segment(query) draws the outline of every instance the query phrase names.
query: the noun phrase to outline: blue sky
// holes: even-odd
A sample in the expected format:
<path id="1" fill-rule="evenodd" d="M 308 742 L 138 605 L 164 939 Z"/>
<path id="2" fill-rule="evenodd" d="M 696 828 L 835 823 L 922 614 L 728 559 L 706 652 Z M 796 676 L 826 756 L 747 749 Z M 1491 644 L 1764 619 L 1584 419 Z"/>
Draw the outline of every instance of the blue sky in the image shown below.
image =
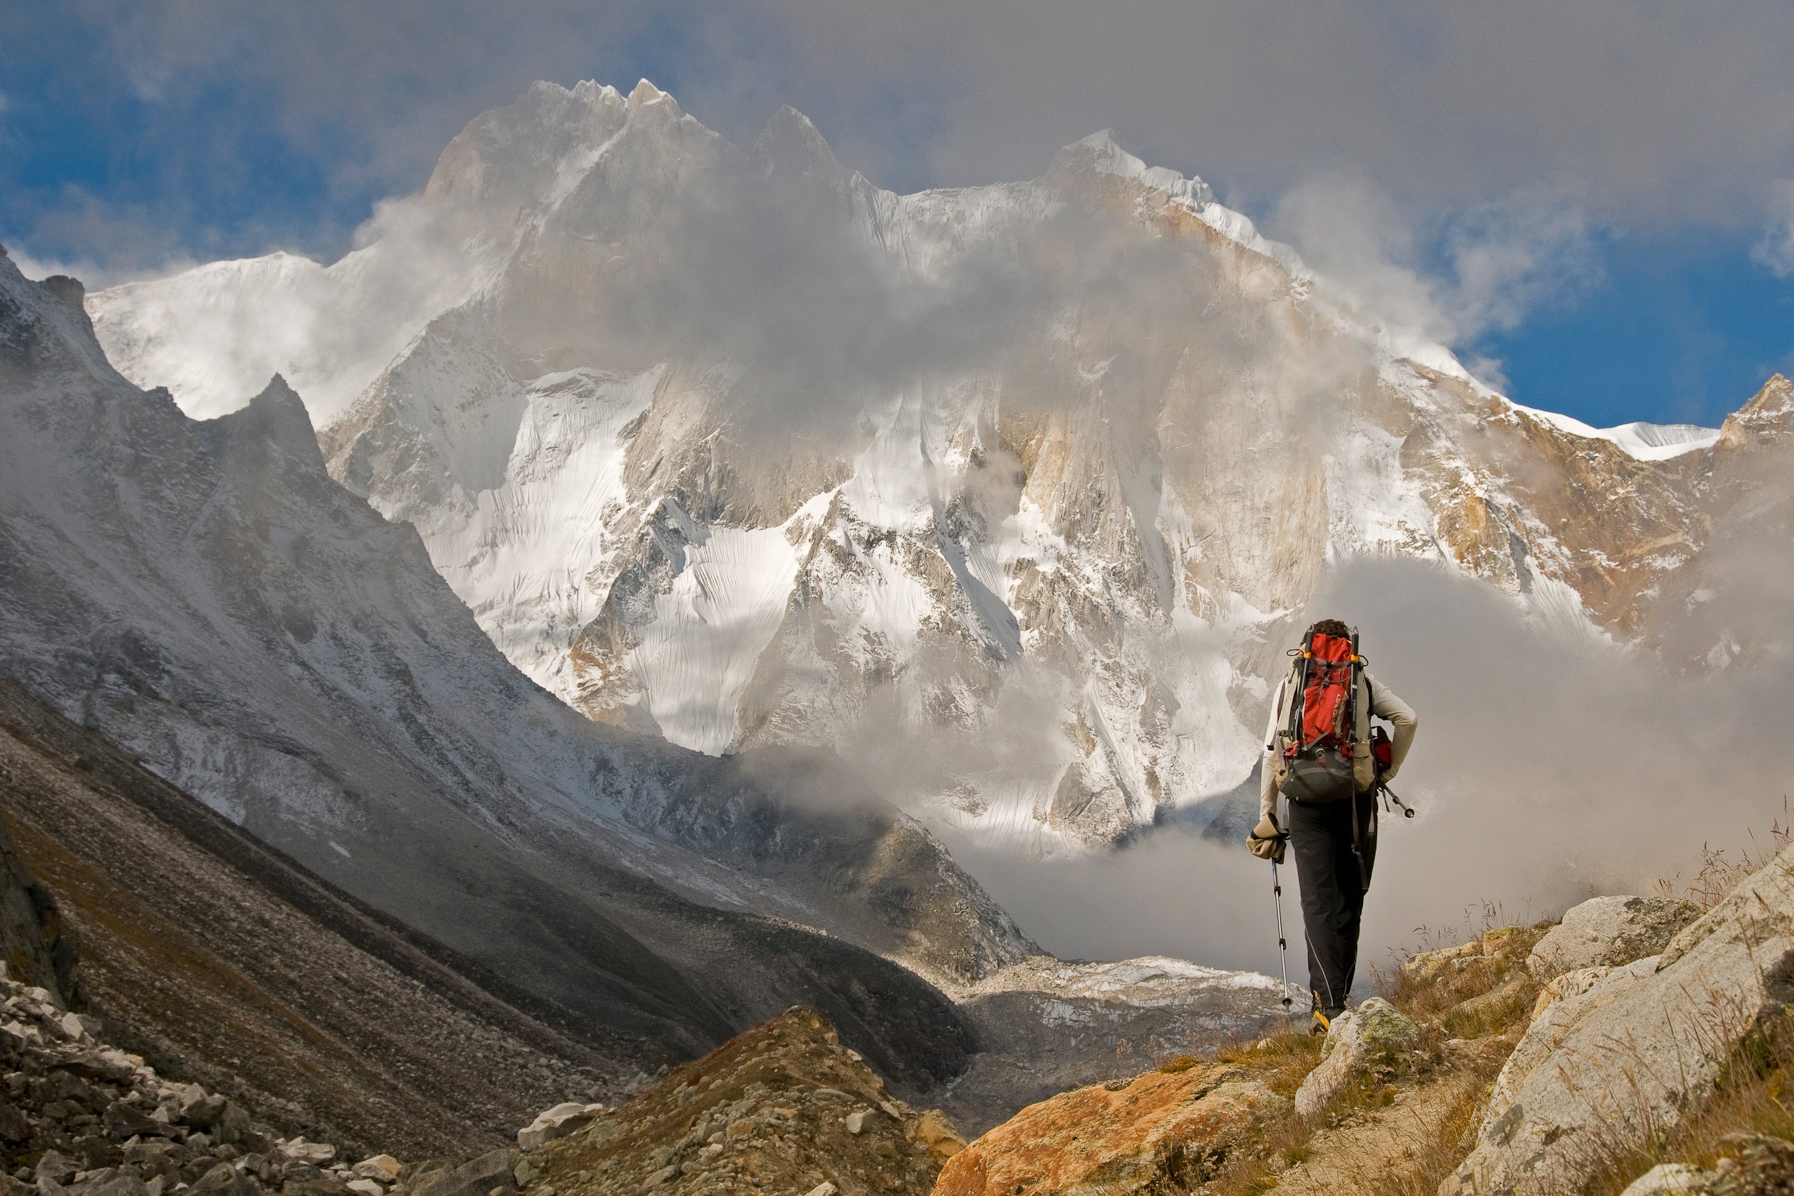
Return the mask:
<path id="1" fill-rule="evenodd" d="M 1105 126 L 1147 160 L 1204 176 L 1232 201 L 1353 283 L 1414 309 L 1467 359 L 1488 359 L 1518 400 L 1605 424 L 1634 419 L 1715 423 L 1794 358 L 1794 277 L 1794 205 L 1775 203 L 1794 176 L 1794 9 L 1744 0 L 1717 16 L 1612 0 L 1574 6 L 1515 0 L 1499 13 L 1376 1 L 1236 4 L 1119 0 L 1099 14 L 1068 0 L 950 4 L 926 0 L 743 0 L 728 4 L 324 0 L 247 8 L 218 0 L 0 5 L 0 239 L 31 260 L 65 263 L 100 281 L 169 264 L 285 248 L 333 258 L 379 199 L 417 189 L 445 140 L 474 114 L 516 96 L 533 79 L 655 80 L 726 137 L 747 138 L 782 101 L 809 113 L 846 161 L 898 190 L 1037 174 L 1056 147 Z M 1356 204 L 1338 205 L 1314 180 L 1342 180 Z"/>

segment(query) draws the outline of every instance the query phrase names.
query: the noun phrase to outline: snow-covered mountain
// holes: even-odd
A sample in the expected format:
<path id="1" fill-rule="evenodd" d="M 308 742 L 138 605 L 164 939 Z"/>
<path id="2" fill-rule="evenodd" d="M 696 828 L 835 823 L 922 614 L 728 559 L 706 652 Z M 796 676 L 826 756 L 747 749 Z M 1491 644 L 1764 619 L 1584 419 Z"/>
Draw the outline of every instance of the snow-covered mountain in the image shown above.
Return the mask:
<path id="1" fill-rule="evenodd" d="M 434 570 L 412 528 L 388 523 L 329 477 L 301 402 L 278 378 L 245 408 L 207 423 L 189 420 L 163 392 L 142 392 L 111 370 L 87 326 L 78 282 L 29 283 L 0 255 L 0 671 L 139 756 L 145 765 L 337 885 L 617 1036 L 624 1062 L 648 1048 L 687 1055 L 798 999 L 837 1003 L 872 1038 L 951 1031 L 951 1004 L 933 987 L 871 953 L 880 951 L 946 983 L 974 981 L 1037 950 L 924 830 L 830 772 L 827 757 L 786 750 L 719 760 L 586 721 L 531 683 L 502 658 Z"/>
<path id="2" fill-rule="evenodd" d="M 713 754 L 773 743 L 832 746 L 895 799 L 937 821 L 1032 849 L 1103 843 L 1244 779 L 1283 644 L 1329 563 L 1366 553 L 1423 558 L 1503 588 L 1534 618 L 1574 635 L 1646 635 L 1665 576 L 1703 550 L 1715 517 L 1713 476 L 1743 443 L 1716 430 L 1635 424 L 1606 431 L 1516 405 L 1475 382 L 1446 349 L 1380 326 L 1200 183 L 1138 161 L 1102 133 L 1066 148 L 1033 182 L 896 195 L 841 167 L 808 119 L 785 109 L 745 152 L 728 145 L 645 81 L 633 90 L 545 85 L 471 123 L 445 150 L 423 195 L 389 210 L 369 243 L 329 268 L 281 257 L 220 264 L 90 297 L 101 342 L 122 372 L 196 412 L 227 411 L 258 389 L 270 366 L 303 380 L 331 472 L 389 517 L 416 525 L 435 565 L 512 662 L 588 716 Z M 354 335 L 294 335 L 312 326 L 353 327 Z"/>
<path id="3" fill-rule="evenodd" d="M 432 566 L 413 528 L 388 522 L 329 476 L 301 400 L 278 378 L 244 408 L 206 422 L 189 419 L 164 392 L 142 392 L 112 369 L 94 338 L 74 279 L 27 282 L 0 250 L 0 672 L 293 860 L 402 925 L 418 930 L 535 1001 L 536 1016 L 573 1022 L 614 1080 L 699 1052 L 793 1002 L 819 1005 L 892 1081 L 994 1118 L 1037 1096 L 1043 1065 L 1078 1082 L 1106 1073 L 1121 1040 L 1248 1030 L 1276 1012 L 1277 980 L 1150 958 L 1113 966 L 1066 964 L 1044 955 L 921 825 L 880 800 L 827 753 L 778 746 L 717 758 L 586 719 L 526 679 L 495 647 Z M 0 784 L 2 804 L 31 813 L 38 788 Z"/>

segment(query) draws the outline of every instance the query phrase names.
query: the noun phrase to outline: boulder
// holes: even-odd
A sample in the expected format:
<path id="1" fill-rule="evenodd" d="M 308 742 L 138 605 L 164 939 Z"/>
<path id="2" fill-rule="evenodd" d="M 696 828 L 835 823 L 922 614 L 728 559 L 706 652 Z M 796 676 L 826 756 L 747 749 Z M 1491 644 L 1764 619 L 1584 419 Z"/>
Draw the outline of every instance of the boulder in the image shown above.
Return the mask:
<path id="1" fill-rule="evenodd" d="M 1356 1079 L 1374 1070 L 1400 1076 L 1412 1070 L 1413 1054 L 1420 1032 L 1415 1022 L 1382 998 L 1371 998 L 1357 1008 L 1334 1019 L 1322 1048 L 1322 1062 L 1304 1079 L 1295 1096 L 1295 1109 L 1300 1117 L 1314 1117 L 1329 1105 Z"/>
<path id="2" fill-rule="evenodd" d="M 1195 1191 L 1212 1176 L 1232 1149 L 1254 1127 L 1288 1104 L 1238 1066 L 1218 1065 L 1174 1072 L 1151 1072 L 1130 1081 L 1075 1089 L 1025 1109 L 947 1159 L 934 1189 L 934 1196 L 1004 1196 L 1024 1188 L 1039 1196 L 1051 1193 L 1102 1193 L 1113 1196 L 1136 1192 Z"/>
<path id="3" fill-rule="evenodd" d="M 362 1160 L 354 1165 L 353 1172 L 359 1178 L 368 1179 L 390 1184 L 397 1181 L 403 1168 L 399 1160 L 389 1154 L 380 1154 Z"/>
<path id="4" fill-rule="evenodd" d="M 208 1196 L 260 1196 L 261 1188 L 255 1179 L 240 1173 L 228 1162 L 220 1162 L 208 1170 L 193 1186 L 195 1193 L 204 1193 Z"/>
<path id="5" fill-rule="evenodd" d="M 168 1123 L 154 1119 L 133 1106 L 119 1102 L 107 1106 L 103 1118 L 103 1123 L 108 1134 L 121 1141 L 135 1137 L 152 1136 L 169 1137 L 173 1131 Z"/>
<path id="6" fill-rule="evenodd" d="M 1718 1176 L 1716 1172 L 1685 1164 L 1660 1164 L 1641 1176 L 1626 1188 L 1621 1196 L 1705 1196 Z"/>
<path id="7" fill-rule="evenodd" d="M 1686 1110 L 1709 1092 L 1726 1061 L 1749 1035 L 1794 999 L 1794 846 L 1737 887 L 1723 902 L 1672 937 L 1661 954 L 1618 967 L 1580 994 L 1565 996 L 1543 1010 L 1524 1035 L 1497 1080 L 1474 1147 L 1458 1172 L 1441 1184 L 1440 1193 L 1498 1195 L 1519 1190 L 1577 1191 L 1599 1171 L 1599 1159 L 1639 1144 L 1652 1132 L 1673 1128 Z"/>
<path id="8" fill-rule="evenodd" d="M 1402 965 L 1403 975 L 1412 983 L 1425 983 L 1430 982 L 1456 968 L 1467 966 L 1483 958 L 1484 954 L 1481 940 L 1473 940 L 1456 946 L 1415 954 Z"/>
<path id="9" fill-rule="evenodd" d="M 514 1173 L 518 1157 L 517 1150 L 505 1148 L 489 1152 L 450 1169 L 421 1176 L 411 1187 L 412 1196 L 487 1196 L 495 1187 L 514 1192 Z"/>
<path id="10" fill-rule="evenodd" d="M 965 1148 L 966 1144 L 963 1138 L 941 1109 L 930 1110 L 921 1117 L 916 1127 L 916 1138 L 936 1160 L 944 1162 Z"/>
<path id="11" fill-rule="evenodd" d="M 1691 902 L 1664 897 L 1612 896 L 1588 900 L 1566 911 L 1560 924 L 1545 935 L 1534 948 L 1526 964 L 1535 976 L 1543 980 L 1577 969 L 1620 966 L 1660 953 L 1677 932 L 1700 917 L 1700 909 Z"/>
<path id="12" fill-rule="evenodd" d="M 517 1138 L 519 1148 L 527 1150 L 539 1147 L 550 1141 L 569 1135 L 589 1124 L 592 1119 L 607 1110 L 604 1104 L 584 1104 L 577 1102 L 564 1102 L 538 1114 L 530 1125 L 518 1131 Z"/>
<path id="13" fill-rule="evenodd" d="M 135 1176 L 127 1174 L 113 1174 L 95 1182 L 91 1181 L 82 1188 L 82 1196 L 148 1196 L 146 1185 Z"/>

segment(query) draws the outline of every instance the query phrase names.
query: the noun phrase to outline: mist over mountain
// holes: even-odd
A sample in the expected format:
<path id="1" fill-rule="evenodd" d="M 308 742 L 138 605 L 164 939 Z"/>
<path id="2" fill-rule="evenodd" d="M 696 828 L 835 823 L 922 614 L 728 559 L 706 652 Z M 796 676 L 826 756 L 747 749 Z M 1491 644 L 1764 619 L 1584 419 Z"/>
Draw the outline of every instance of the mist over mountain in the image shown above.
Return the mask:
<path id="1" fill-rule="evenodd" d="M 723 141 L 646 81 L 633 90 L 545 84 L 472 122 L 444 151 L 424 193 L 386 206 L 357 251 L 329 267 L 283 256 L 217 264 L 90 298 L 100 339 L 123 372 L 197 413 L 231 410 L 275 367 L 300 380 L 332 474 L 389 517 L 416 525 L 435 566 L 516 666 L 589 717 L 712 754 L 783 744 L 831 747 L 864 779 L 970 851 L 1023 860 L 1190 832 L 1237 833 L 1269 690 L 1301 625 L 1338 609 L 1363 626 L 1377 674 L 1405 694 L 1427 694 L 1425 744 L 1405 776 L 1422 802 L 1422 855 L 1475 839 L 1474 810 L 1509 810 L 1523 789 L 1546 818 L 1626 787 L 1637 809 L 1671 813 L 1685 790 L 1664 771 L 1584 773 L 1578 761 L 1633 760 L 1639 722 L 1618 703 L 1582 699 L 1581 682 L 1667 688 L 1651 709 L 1758 709 L 1745 677 L 1780 652 L 1787 542 L 1757 480 L 1785 471 L 1786 383 L 1776 378 L 1721 430 L 1636 424 L 1606 430 L 1518 406 L 1480 384 L 1443 347 L 1379 322 L 1193 179 L 1143 164 L 1100 134 L 1068 147 L 1036 181 L 897 196 L 840 165 L 812 123 L 787 108 L 743 149 Z M 1637 851 L 1592 854 L 1581 839 L 1526 847 L 1527 868 L 1431 876 L 1417 898 L 1437 920 L 1486 895 L 1554 903 L 1607 881 L 1688 860 L 1690 827 L 1647 816 Z M 1507 649 L 1466 670 L 1436 636 L 1424 651 L 1403 641 L 1428 612 Z M 1715 829 L 1736 834 L 1780 809 L 1744 765 Z M 1027 918 L 1074 953 L 1101 917 L 1042 896 Z M 1246 868 L 1192 841 L 1166 858 L 1203 857 L 1194 904 L 1219 903 Z M 1184 910 L 1149 903 L 1136 921 L 1234 959 L 1229 932 L 1181 931 Z M 1489 686 L 1529 662 L 1539 662 L 1530 689 Z M 1415 925 L 1410 903 L 1386 933 Z"/>

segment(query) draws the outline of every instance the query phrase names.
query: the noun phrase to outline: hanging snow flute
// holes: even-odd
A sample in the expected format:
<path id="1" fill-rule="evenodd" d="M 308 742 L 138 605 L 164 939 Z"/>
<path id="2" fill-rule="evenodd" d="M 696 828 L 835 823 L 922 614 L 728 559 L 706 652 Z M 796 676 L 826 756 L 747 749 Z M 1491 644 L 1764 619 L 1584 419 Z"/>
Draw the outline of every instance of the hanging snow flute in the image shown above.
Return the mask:
<path id="1" fill-rule="evenodd" d="M 1348 638 L 1312 631 L 1306 636 L 1283 690 L 1284 709 L 1280 712 L 1276 775 L 1277 786 L 1285 798 L 1313 805 L 1347 799 L 1373 786 L 1377 773 L 1370 737 L 1369 689 L 1362 681 L 1363 665 L 1355 629 Z"/>

